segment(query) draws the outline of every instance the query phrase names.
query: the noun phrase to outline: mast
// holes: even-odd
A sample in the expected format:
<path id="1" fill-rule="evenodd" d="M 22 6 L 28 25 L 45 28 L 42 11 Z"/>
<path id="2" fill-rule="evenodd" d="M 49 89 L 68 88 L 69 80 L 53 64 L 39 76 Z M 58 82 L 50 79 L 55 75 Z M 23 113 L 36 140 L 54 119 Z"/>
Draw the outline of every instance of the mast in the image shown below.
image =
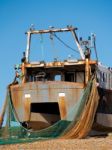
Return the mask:
<path id="1" fill-rule="evenodd" d="M 31 31 L 27 32 L 27 40 L 26 51 L 25 55 L 26 59 L 26 62 L 29 62 L 30 49 L 31 37 L 31 32 L 29 32 Z"/>
<path id="2" fill-rule="evenodd" d="M 84 61 L 85 57 L 84 53 L 79 43 L 78 38 L 76 34 L 75 30 L 71 30 L 71 32 L 75 40 L 77 46 L 82 59 L 83 59 Z"/>
<path id="3" fill-rule="evenodd" d="M 57 32 L 71 32 L 75 40 L 77 46 L 82 59 L 83 59 L 84 61 L 85 57 L 84 53 L 79 43 L 75 30 L 76 30 L 78 29 L 70 26 L 66 27 L 68 28 L 59 29 L 61 28 L 57 29 L 53 28 L 48 30 L 36 30 L 30 29 L 30 31 L 26 32 L 27 36 L 27 43 L 25 56 L 26 58 L 26 62 L 29 62 L 30 49 L 31 37 L 32 34 L 43 34 Z"/>

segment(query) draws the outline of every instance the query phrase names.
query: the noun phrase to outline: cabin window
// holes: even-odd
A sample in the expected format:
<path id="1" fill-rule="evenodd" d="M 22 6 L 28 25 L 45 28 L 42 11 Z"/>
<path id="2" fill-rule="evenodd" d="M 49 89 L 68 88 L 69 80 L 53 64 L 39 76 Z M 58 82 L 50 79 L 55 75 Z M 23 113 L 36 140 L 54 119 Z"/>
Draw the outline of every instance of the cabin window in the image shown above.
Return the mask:
<path id="1" fill-rule="evenodd" d="M 102 80 L 103 82 L 107 82 L 107 74 L 106 73 L 102 73 Z"/>
<path id="2" fill-rule="evenodd" d="M 36 81 L 36 79 L 34 75 L 30 75 L 27 77 L 28 81 L 28 82 L 32 82 Z"/>
<path id="3" fill-rule="evenodd" d="M 61 81 L 61 75 L 55 75 L 54 78 L 55 81 Z"/>
<path id="4" fill-rule="evenodd" d="M 32 80 L 33 80 L 31 75 L 29 75 L 28 78 L 28 82 L 32 82 Z"/>
<path id="5" fill-rule="evenodd" d="M 103 72 L 102 81 L 105 82 L 105 74 Z"/>
<path id="6" fill-rule="evenodd" d="M 100 72 L 100 76 L 101 82 L 105 82 L 105 73 L 104 72 Z"/>
<path id="7" fill-rule="evenodd" d="M 71 71 L 69 74 L 69 72 L 65 74 L 65 81 L 72 82 L 76 81 L 75 80 L 75 73 L 71 73 Z"/>
<path id="8" fill-rule="evenodd" d="M 107 73 L 105 73 L 105 82 L 107 82 L 108 78 Z"/>
<path id="9" fill-rule="evenodd" d="M 76 82 L 83 83 L 84 81 L 84 72 L 76 72 Z"/>
<path id="10" fill-rule="evenodd" d="M 100 82 L 102 82 L 102 72 L 100 72 Z"/>
<path id="11" fill-rule="evenodd" d="M 85 75 L 84 72 L 70 72 L 69 74 L 69 72 L 65 74 L 65 81 L 73 82 L 77 82 L 82 83 L 84 82 Z"/>

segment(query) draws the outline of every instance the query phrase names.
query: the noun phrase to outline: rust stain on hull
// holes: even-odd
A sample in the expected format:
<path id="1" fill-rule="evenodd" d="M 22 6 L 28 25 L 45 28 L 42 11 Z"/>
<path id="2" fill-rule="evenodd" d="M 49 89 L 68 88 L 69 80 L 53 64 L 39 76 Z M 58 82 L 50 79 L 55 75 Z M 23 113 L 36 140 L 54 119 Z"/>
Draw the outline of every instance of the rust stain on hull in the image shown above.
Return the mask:
<path id="1" fill-rule="evenodd" d="M 26 83 L 22 85 L 15 85 L 11 87 L 12 100 L 16 111 L 19 117 L 21 122 L 24 121 L 28 121 L 33 118 L 30 118 L 31 108 L 31 103 L 49 102 L 57 102 L 59 106 L 60 111 L 61 119 L 64 119 L 71 108 L 77 101 L 79 98 L 82 91 L 84 87 L 84 84 L 78 83 L 62 82 L 61 81 L 43 82 L 39 81 L 39 82 Z M 59 97 L 59 93 L 64 93 L 65 95 L 65 97 Z M 39 119 L 37 118 L 35 121 L 36 121 Z"/>

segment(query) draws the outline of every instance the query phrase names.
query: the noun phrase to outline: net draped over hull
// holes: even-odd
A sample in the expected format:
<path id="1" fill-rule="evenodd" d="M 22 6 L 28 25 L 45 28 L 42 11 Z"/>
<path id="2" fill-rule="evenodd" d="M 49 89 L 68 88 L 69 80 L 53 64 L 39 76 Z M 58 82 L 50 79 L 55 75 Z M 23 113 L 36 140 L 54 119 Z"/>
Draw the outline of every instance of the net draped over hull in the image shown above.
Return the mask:
<path id="1" fill-rule="evenodd" d="M 46 139 L 57 138 L 83 138 L 88 134 L 91 129 L 94 119 L 96 111 L 98 104 L 99 97 L 97 89 L 96 84 L 95 78 L 89 81 L 80 98 L 77 102 L 68 113 L 64 120 L 60 120 L 53 125 L 49 127 L 39 131 L 33 131 L 32 129 L 28 129 L 22 126 L 19 120 L 19 118 L 12 102 L 10 90 L 7 91 L 6 102 L 4 102 L 8 105 L 5 105 L 5 114 L 3 114 L 3 115 L 5 119 L 5 124 L 2 125 L 0 131 L 0 144 L 5 144 L 20 143 L 29 142 Z M 72 117 L 72 121 L 71 119 Z"/>

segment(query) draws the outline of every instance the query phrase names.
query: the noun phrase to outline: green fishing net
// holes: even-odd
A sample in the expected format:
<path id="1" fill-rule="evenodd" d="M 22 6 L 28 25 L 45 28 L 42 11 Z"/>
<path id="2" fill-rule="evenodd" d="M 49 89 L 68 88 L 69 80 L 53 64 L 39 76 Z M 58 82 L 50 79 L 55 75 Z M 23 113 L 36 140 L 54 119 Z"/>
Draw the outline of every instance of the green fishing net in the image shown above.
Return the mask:
<path id="1" fill-rule="evenodd" d="M 79 119 L 83 111 L 84 107 L 87 102 L 91 90 L 92 84 L 92 80 L 90 80 L 90 81 L 85 89 L 84 89 L 80 98 L 74 106 L 73 106 L 65 119 L 66 120 L 59 120 L 58 122 L 51 126 L 45 129 L 39 130 L 41 131 L 34 131 L 31 129 L 24 128 L 19 121 L 17 117 L 16 112 L 14 108 L 12 103 L 10 91 L 8 89 L 7 91 L 6 102 L 7 104 L 4 117 L 4 122 L 0 130 L 0 144 L 7 144 L 20 143 L 31 142 L 39 140 L 45 140 L 54 138 L 58 138 L 62 136 L 72 129 L 71 128 L 76 124 L 76 123 Z"/>

